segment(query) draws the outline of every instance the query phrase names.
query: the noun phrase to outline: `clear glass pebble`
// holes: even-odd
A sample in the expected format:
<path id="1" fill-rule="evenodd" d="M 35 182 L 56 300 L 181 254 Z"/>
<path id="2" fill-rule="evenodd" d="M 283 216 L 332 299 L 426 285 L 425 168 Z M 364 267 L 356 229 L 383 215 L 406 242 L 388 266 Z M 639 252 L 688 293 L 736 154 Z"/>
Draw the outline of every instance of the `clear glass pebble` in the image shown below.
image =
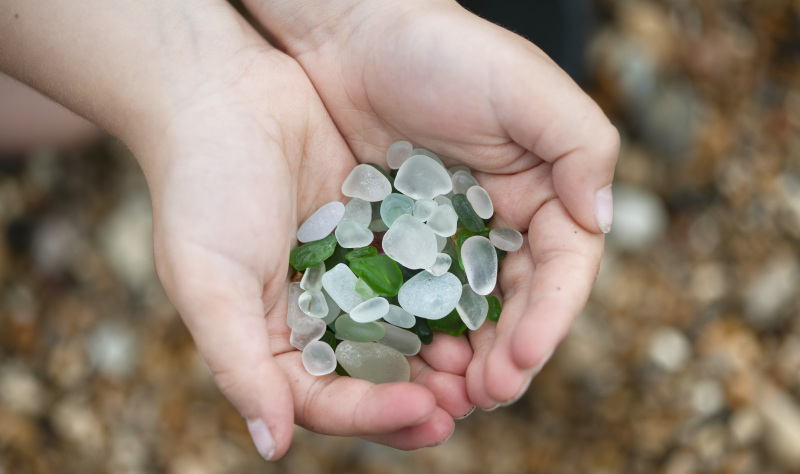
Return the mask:
<path id="1" fill-rule="evenodd" d="M 323 319 L 326 325 L 334 322 L 341 312 L 341 309 L 338 305 L 333 299 L 327 292 L 323 290 L 323 293 L 325 297 L 328 308 L 328 313 Z"/>
<path id="2" fill-rule="evenodd" d="M 450 171 L 451 175 L 457 172 L 458 171 L 464 171 L 470 174 L 471 174 L 471 170 L 468 166 L 464 165 L 456 165 L 449 168 L 448 167 L 448 171 Z"/>
<path id="3" fill-rule="evenodd" d="M 398 294 L 398 301 L 403 309 L 414 315 L 429 319 L 441 319 L 453 310 L 461 297 L 462 285 L 458 278 L 451 273 L 446 273 L 437 277 L 428 272 L 420 272 L 404 283 Z"/>
<path id="4" fill-rule="evenodd" d="M 356 287 L 355 288 L 357 293 L 362 296 L 365 300 L 369 300 L 378 296 L 377 294 L 363 279 L 359 278 L 356 283 Z"/>
<path id="5" fill-rule="evenodd" d="M 383 316 L 384 321 L 392 325 L 407 329 L 413 327 L 417 321 L 414 316 L 398 306 L 390 304 L 387 314 Z"/>
<path id="6" fill-rule="evenodd" d="M 315 376 L 322 376 L 334 372 L 337 366 L 337 362 L 334 350 L 327 343 L 320 341 L 312 341 L 303 348 L 302 359 L 303 364 L 308 373 Z"/>
<path id="7" fill-rule="evenodd" d="M 369 245 L 374 239 L 374 235 L 368 228 L 357 222 L 348 220 L 342 220 L 336 228 L 335 234 L 338 244 L 345 248 L 359 248 Z"/>
<path id="8" fill-rule="evenodd" d="M 290 337 L 290 344 L 297 349 L 302 350 L 311 342 L 319 340 L 326 331 L 326 326 L 322 319 L 314 318 L 305 318 L 297 321 L 292 329 Z"/>
<path id="9" fill-rule="evenodd" d="M 304 292 L 299 282 L 293 282 L 289 284 L 288 293 L 287 327 L 292 328 L 295 322 L 299 319 L 307 317 L 307 315 L 301 310 L 298 302 L 300 295 Z"/>
<path id="10" fill-rule="evenodd" d="M 342 185 L 342 192 L 345 196 L 359 198 L 371 202 L 381 201 L 391 193 L 392 187 L 388 179 L 379 171 L 370 165 L 360 164 L 353 169 Z"/>
<path id="11" fill-rule="evenodd" d="M 307 315 L 316 318 L 324 318 L 328 313 L 327 302 L 323 293 L 319 290 L 310 290 L 301 294 L 298 299 L 298 304 L 301 310 Z"/>
<path id="12" fill-rule="evenodd" d="M 462 295 L 456 307 L 457 312 L 466 326 L 471 330 L 477 330 L 485 321 L 488 313 L 489 305 L 486 297 L 478 294 L 473 291 L 469 284 L 462 286 Z"/>
<path id="13" fill-rule="evenodd" d="M 393 348 L 405 356 L 412 356 L 417 354 L 421 348 L 421 340 L 415 333 L 399 328 L 384 322 L 379 323 L 385 328 L 385 336 L 376 342 Z"/>
<path id="14" fill-rule="evenodd" d="M 322 288 L 321 279 L 326 270 L 324 262 L 316 266 L 308 268 L 304 271 L 303 276 L 300 282 L 300 287 L 304 290 L 308 291 L 313 290 L 319 290 Z"/>
<path id="15" fill-rule="evenodd" d="M 343 341 L 337 347 L 335 352 L 337 360 L 347 372 L 353 377 L 366 380 L 376 384 L 396 382 L 408 382 L 410 378 L 410 367 L 406 358 L 397 350 L 382 344 L 363 342 Z"/>
<path id="16" fill-rule="evenodd" d="M 414 202 L 413 216 L 423 222 L 427 221 L 430 216 L 438 205 L 435 201 L 427 199 L 421 199 Z"/>
<path id="17" fill-rule="evenodd" d="M 452 207 L 452 203 L 451 199 L 443 195 L 440 195 L 433 198 L 433 200 L 440 206 L 446 205 Z"/>
<path id="18" fill-rule="evenodd" d="M 422 148 L 416 148 L 411 151 L 410 156 L 420 155 L 428 157 L 432 159 L 442 167 L 446 169 L 443 162 L 438 155 L 429 150 Z"/>
<path id="19" fill-rule="evenodd" d="M 514 229 L 506 228 L 492 229 L 489 234 L 489 239 L 496 248 L 509 252 L 513 252 L 520 249 L 524 241 L 521 233 Z"/>
<path id="20" fill-rule="evenodd" d="M 435 264 L 426 270 L 435 276 L 440 276 L 448 271 L 452 263 L 451 257 L 447 254 L 443 253 L 439 253 L 436 257 Z"/>
<path id="21" fill-rule="evenodd" d="M 411 215 L 403 214 L 395 220 L 393 224 L 383 237 L 382 246 L 385 253 L 399 264 L 411 269 L 424 269 L 434 265 L 437 252 L 437 246 L 436 235 L 432 229 Z"/>
<path id="22" fill-rule="evenodd" d="M 411 155 L 414 146 L 409 141 L 398 141 L 391 144 L 387 150 L 387 163 L 390 169 L 398 169 Z"/>
<path id="23" fill-rule="evenodd" d="M 322 239 L 331 233 L 343 217 L 345 210 L 345 206 L 337 200 L 326 204 L 321 207 L 304 222 L 299 228 L 297 232 L 297 238 L 299 242 L 305 243 Z"/>
<path id="24" fill-rule="evenodd" d="M 432 199 L 438 195 L 448 193 L 452 188 L 452 182 L 446 169 L 431 158 L 423 155 L 416 155 L 408 159 L 398 170 L 394 183 L 396 189 L 402 193 L 414 199 Z"/>
<path id="25" fill-rule="evenodd" d="M 447 243 L 450 239 L 449 238 L 438 235 L 436 235 L 437 245 L 437 252 L 442 252 L 445 247 Z"/>
<path id="26" fill-rule="evenodd" d="M 371 203 L 359 198 L 352 198 L 345 206 L 345 211 L 342 220 L 350 220 L 359 223 L 366 227 L 372 222 L 372 210 Z"/>
<path id="27" fill-rule="evenodd" d="M 456 233 L 457 228 L 458 216 L 453 207 L 447 206 L 438 206 L 429 218 L 426 224 L 438 235 L 444 237 L 449 237 Z"/>
<path id="28" fill-rule="evenodd" d="M 413 214 L 415 204 L 413 199 L 405 195 L 397 193 L 392 193 L 383 200 L 381 205 L 380 212 L 381 218 L 388 228 L 391 226 L 397 218 L 404 214 Z"/>
<path id="29" fill-rule="evenodd" d="M 344 312 L 349 312 L 353 308 L 367 299 L 356 293 L 356 284 L 359 278 L 344 264 L 338 264 L 332 269 L 328 270 L 322 278 L 322 284 L 324 289 Z"/>
<path id="30" fill-rule="evenodd" d="M 376 321 L 361 323 L 352 320 L 349 314 L 345 313 L 335 320 L 336 337 L 341 340 L 346 340 L 364 342 L 374 342 L 381 338 L 385 335 L 385 329 Z"/>
<path id="31" fill-rule="evenodd" d="M 488 295 L 495 287 L 497 278 L 498 266 L 497 256 L 494 245 L 487 238 L 480 236 L 474 236 L 469 238 L 462 244 L 461 253 L 462 260 L 467 278 L 469 284 L 476 293 L 480 295 Z"/>
<path id="32" fill-rule="evenodd" d="M 461 170 L 453 173 L 452 180 L 452 188 L 454 193 L 459 194 L 466 194 L 466 193 L 470 187 L 478 185 L 477 180 L 468 172 Z"/>
<path id="33" fill-rule="evenodd" d="M 467 190 L 466 195 L 476 214 L 483 219 L 488 219 L 492 217 L 494 210 L 492 201 L 487 191 L 483 188 L 479 186 L 472 186 Z"/>
<path id="34" fill-rule="evenodd" d="M 356 322 L 363 323 L 375 321 L 385 316 L 389 310 L 389 303 L 384 297 L 374 297 L 364 302 L 353 308 L 350 314 L 351 319 Z"/>

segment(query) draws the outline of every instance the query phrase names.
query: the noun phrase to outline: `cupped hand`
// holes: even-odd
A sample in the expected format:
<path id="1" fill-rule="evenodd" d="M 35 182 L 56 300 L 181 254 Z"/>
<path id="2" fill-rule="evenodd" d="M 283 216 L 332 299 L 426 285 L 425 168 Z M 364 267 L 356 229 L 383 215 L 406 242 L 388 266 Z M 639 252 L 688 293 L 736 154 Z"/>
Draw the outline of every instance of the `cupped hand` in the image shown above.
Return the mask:
<path id="1" fill-rule="evenodd" d="M 205 64 L 209 74 L 198 81 L 196 92 L 179 101 L 174 118 L 157 139 L 133 148 L 142 161 L 153 199 L 156 261 L 160 279 L 192 334 L 221 391 L 245 418 L 261 455 L 271 460 L 281 457 L 289 448 L 294 422 L 310 430 L 325 434 L 359 436 L 406 450 L 441 443 L 453 430 L 453 417 L 465 415 L 473 406 L 467 398 L 464 376 L 435 370 L 421 357 L 412 358 L 412 382 L 381 385 L 333 374 L 317 378 L 308 374 L 302 365 L 301 354 L 289 344 L 289 330 L 286 326 L 288 259 L 298 225 L 324 203 L 342 199 L 341 183 L 357 163 L 300 66 L 243 25 L 247 40 L 220 64 Z"/>
<path id="2" fill-rule="evenodd" d="M 603 250 L 603 234 L 611 228 L 611 183 L 619 146 L 619 136 L 597 105 L 537 47 L 517 35 L 478 18 L 450 0 L 395 2 L 364 1 L 340 2 L 339 6 L 288 8 L 290 2 L 250 0 L 245 3 L 288 53 L 297 59 L 310 78 L 342 135 L 359 161 L 384 162 L 385 148 L 394 141 L 404 139 L 439 153 L 447 164 L 466 163 L 494 199 L 495 212 L 491 227 L 512 227 L 526 235 L 524 247 L 502 262 L 498 290 L 504 302 L 501 320 L 457 339 L 441 334 L 423 352 L 435 369 L 466 374 L 470 400 L 486 410 L 518 398 L 564 336 L 585 303 L 597 273 Z"/>

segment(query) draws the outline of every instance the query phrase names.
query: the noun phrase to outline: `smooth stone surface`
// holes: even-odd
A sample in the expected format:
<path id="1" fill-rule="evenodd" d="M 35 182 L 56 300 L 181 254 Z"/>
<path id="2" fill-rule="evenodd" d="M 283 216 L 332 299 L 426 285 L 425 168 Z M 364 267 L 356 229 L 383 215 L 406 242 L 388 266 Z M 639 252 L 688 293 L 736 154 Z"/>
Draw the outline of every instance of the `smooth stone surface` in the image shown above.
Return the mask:
<path id="1" fill-rule="evenodd" d="M 435 202 L 440 206 L 446 205 L 452 207 L 453 207 L 451 199 L 443 195 L 440 195 L 433 198 L 434 202 Z"/>
<path id="2" fill-rule="evenodd" d="M 388 313 L 383 316 L 384 321 L 392 325 L 407 329 L 413 327 L 417 319 L 410 313 L 398 306 L 390 304 Z"/>
<path id="3" fill-rule="evenodd" d="M 452 189 L 455 194 L 466 194 L 469 188 L 473 186 L 477 186 L 478 184 L 477 180 L 467 171 L 460 170 L 453 173 L 452 178 Z"/>
<path id="4" fill-rule="evenodd" d="M 324 263 L 306 269 L 300 282 L 301 289 L 308 291 L 315 290 L 319 290 L 322 288 L 321 279 L 326 270 Z"/>
<path id="5" fill-rule="evenodd" d="M 421 221 L 425 222 L 431 215 L 438 205 L 434 200 L 421 199 L 414 202 L 413 216 Z"/>
<path id="6" fill-rule="evenodd" d="M 339 245 L 345 248 L 357 248 L 369 245 L 374 239 L 374 235 L 368 228 L 357 222 L 348 220 L 342 220 L 337 227 L 335 233 L 336 238 Z"/>
<path id="7" fill-rule="evenodd" d="M 481 236 L 474 236 L 469 238 L 462 244 L 461 255 L 468 282 L 472 289 L 479 295 L 487 295 L 495 288 L 498 269 L 497 255 L 494 246 L 489 239 Z"/>
<path id="8" fill-rule="evenodd" d="M 307 291 L 300 295 L 298 299 L 298 304 L 303 312 L 307 315 L 316 318 L 324 318 L 328 313 L 328 309 L 325 297 L 320 290 L 310 290 L 312 291 Z"/>
<path id="9" fill-rule="evenodd" d="M 290 344 L 294 347 L 302 351 L 310 342 L 319 340 L 326 331 L 326 325 L 321 319 L 315 318 L 304 318 L 296 321 L 290 335 Z"/>
<path id="10" fill-rule="evenodd" d="M 335 320 L 336 335 L 337 339 L 364 342 L 371 342 L 376 341 L 385 335 L 385 329 L 376 321 L 361 323 L 352 320 L 349 314 L 345 313 Z"/>
<path id="11" fill-rule="evenodd" d="M 367 300 L 377 297 L 378 295 L 363 279 L 359 278 L 356 284 L 355 288 L 357 293 Z"/>
<path id="12" fill-rule="evenodd" d="M 327 292 L 323 290 L 323 294 L 325 297 L 328 308 L 328 313 L 321 319 L 327 324 L 332 324 L 335 320 L 341 313 L 341 309 L 338 305 L 333 299 Z"/>
<path id="13" fill-rule="evenodd" d="M 377 294 L 384 297 L 392 297 L 396 295 L 403 283 L 403 275 L 397 263 L 390 257 L 386 255 L 378 255 L 374 256 L 360 258 L 352 261 L 350 266 L 351 270 L 373 290 Z"/>
<path id="14" fill-rule="evenodd" d="M 338 361 L 350 376 L 369 381 L 375 384 L 397 382 L 408 382 L 410 378 L 410 367 L 405 357 L 397 350 L 382 344 L 372 343 L 363 343 L 348 341 L 344 341 L 337 346 L 335 353 Z"/>
<path id="15" fill-rule="evenodd" d="M 462 286 L 462 294 L 456 307 L 456 310 L 464 323 L 470 330 L 476 330 L 484 323 L 487 317 L 489 308 L 489 304 L 485 296 L 479 295 L 473 291 L 469 284 Z"/>
<path id="16" fill-rule="evenodd" d="M 402 194 L 392 193 L 383 200 L 381 205 L 380 212 L 381 217 L 386 226 L 390 227 L 398 217 L 404 214 L 412 214 L 415 206 L 414 200 L 409 197 Z"/>
<path id="17" fill-rule="evenodd" d="M 342 218 L 345 212 L 345 206 L 337 200 L 326 204 L 321 207 L 304 222 L 299 228 L 297 232 L 297 240 L 304 243 L 322 239 L 332 232 Z"/>
<path id="18" fill-rule="evenodd" d="M 296 320 L 303 318 L 308 317 L 300 308 L 298 301 L 301 294 L 304 292 L 300 286 L 300 282 L 294 282 L 289 284 L 288 299 L 287 322 L 287 326 L 292 329 Z"/>
<path id="19" fill-rule="evenodd" d="M 436 255 L 436 260 L 433 266 L 432 266 L 426 270 L 435 276 L 440 276 L 448 271 L 452 263 L 452 259 L 449 254 L 444 253 L 440 253 Z"/>
<path id="20" fill-rule="evenodd" d="M 479 186 L 472 186 L 467 190 L 466 195 L 476 214 L 483 219 L 488 219 L 492 217 L 494 210 L 492 201 L 487 191 L 483 188 Z"/>
<path id="21" fill-rule="evenodd" d="M 418 336 L 414 333 L 394 326 L 381 321 L 381 324 L 386 332 L 383 338 L 379 339 L 377 342 L 393 348 L 405 356 L 412 356 L 417 354 L 421 348 L 421 342 Z"/>
<path id="22" fill-rule="evenodd" d="M 506 228 L 500 228 L 498 229 L 492 229 L 489 234 L 489 239 L 496 248 L 509 252 L 517 251 L 523 245 L 523 237 L 521 233 L 514 229 Z"/>
<path id="23" fill-rule="evenodd" d="M 462 289 L 462 284 L 453 274 L 447 273 L 437 277 L 428 272 L 420 272 L 405 283 L 401 288 L 398 294 L 398 301 L 403 309 L 416 316 L 428 319 L 439 319 L 445 316 L 453 310 L 461 297 Z"/>
<path id="24" fill-rule="evenodd" d="M 385 316 L 389 310 L 389 303 L 384 297 L 374 297 L 355 307 L 350 313 L 351 319 L 356 322 L 363 323 L 375 321 Z"/>
<path id="25" fill-rule="evenodd" d="M 345 196 L 359 198 L 371 202 L 381 201 L 392 192 L 392 186 L 388 179 L 379 171 L 373 167 L 365 164 L 360 164 L 353 169 L 342 185 L 342 192 Z"/>
<path id="26" fill-rule="evenodd" d="M 371 203 L 359 198 L 352 198 L 345 206 L 345 211 L 342 220 L 350 220 L 356 222 L 366 227 L 371 223 L 372 217 Z"/>
<path id="27" fill-rule="evenodd" d="M 391 144 L 387 150 L 387 163 L 390 169 L 398 169 L 411 155 L 412 150 L 414 149 L 412 144 L 407 141 L 398 141 Z"/>
<path id="28" fill-rule="evenodd" d="M 458 216 L 455 210 L 449 206 L 438 206 L 429 218 L 427 224 L 438 236 L 449 237 L 456 233 L 457 228 Z"/>
<path id="29" fill-rule="evenodd" d="M 437 246 L 436 235 L 430 227 L 408 214 L 404 214 L 397 219 L 383 237 L 382 245 L 384 252 L 398 263 L 410 269 L 421 269 L 428 268 L 434 264 L 437 252 Z"/>
<path id="30" fill-rule="evenodd" d="M 303 365 L 309 374 L 316 376 L 322 376 L 333 372 L 336 368 L 337 362 L 334 350 L 327 343 L 320 341 L 312 341 L 303 348 L 302 359 Z"/>
<path id="31" fill-rule="evenodd" d="M 349 312 L 353 308 L 366 300 L 356 292 L 357 276 L 344 264 L 338 264 L 332 269 L 328 270 L 322 278 L 322 284 L 324 289 L 344 312 Z"/>
<path id="32" fill-rule="evenodd" d="M 414 199 L 432 199 L 438 195 L 448 193 L 452 188 L 452 182 L 449 174 L 445 168 L 428 156 L 418 155 L 410 157 L 399 169 L 395 179 L 395 188 L 402 193 Z"/>

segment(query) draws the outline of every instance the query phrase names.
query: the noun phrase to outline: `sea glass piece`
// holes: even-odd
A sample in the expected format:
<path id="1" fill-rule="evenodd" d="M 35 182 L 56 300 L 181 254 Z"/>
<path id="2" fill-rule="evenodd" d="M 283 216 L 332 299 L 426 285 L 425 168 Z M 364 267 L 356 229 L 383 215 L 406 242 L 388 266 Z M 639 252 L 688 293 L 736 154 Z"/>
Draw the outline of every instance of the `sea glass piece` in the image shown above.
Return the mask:
<path id="1" fill-rule="evenodd" d="M 368 165 L 372 167 L 378 171 L 389 181 L 390 185 L 394 186 L 394 179 L 384 168 L 379 165 L 375 163 L 365 163 Z"/>
<path id="2" fill-rule="evenodd" d="M 322 280 L 323 288 L 343 311 L 348 312 L 356 306 L 366 300 L 356 292 L 355 288 L 358 278 L 345 264 L 338 264 L 323 275 Z"/>
<path id="3" fill-rule="evenodd" d="M 477 294 L 473 291 L 469 284 L 463 286 L 461 298 L 456 306 L 456 310 L 464 323 L 470 330 L 476 330 L 483 324 L 487 317 L 489 304 L 485 296 Z"/>
<path id="4" fill-rule="evenodd" d="M 316 376 L 322 376 L 333 372 L 336 368 L 337 362 L 334 350 L 327 343 L 320 341 L 312 341 L 305 346 L 302 355 L 302 361 L 305 368 L 309 374 Z"/>
<path id="5" fill-rule="evenodd" d="M 379 297 L 374 297 L 358 305 L 350 312 L 350 316 L 353 321 L 360 323 L 375 321 L 383 317 L 388 313 L 389 307 L 389 303 L 385 298 Z"/>
<path id="6" fill-rule="evenodd" d="M 416 321 L 414 316 L 398 306 L 390 304 L 387 314 L 383 316 L 384 321 L 392 325 L 407 329 L 413 327 Z"/>
<path id="7" fill-rule="evenodd" d="M 385 335 L 385 329 L 376 321 L 361 323 L 352 320 L 349 314 L 345 313 L 336 319 L 335 323 L 336 335 L 338 339 L 365 342 L 371 342 L 376 341 Z"/>
<path id="8" fill-rule="evenodd" d="M 494 210 L 492 201 L 487 191 L 483 188 L 479 186 L 472 186 L 467 190 L 466 195 L 475 213 L 482 219 L 488 219 L 492 217 Z"/>
<path id="9" fill-rule="evenodd" d="M 487 237 L 491 229 L 485 228 L 480 232 L 474 232 L 470 230 L 466 229 L 459 231 L 456 237 L 456 247 L 459 251 L 457 256 L 458 258 L 459 266 L 462 270 L 464 268 L 463 261 L 460 250 L 461 250 L 465 241 L 469 238 L 476 235 Z"/>
<path id="10" fill-rule="evenodd" d="M 398 217 L 404 214 L 412 214 L 414 209 L 414 200 L 405 195 L 397 193 L 392 193 L 383 200 L 381 205 L 380 212 L 381 217 L 385 224 L 390 227 Z"/>
<path id="11" fill-rule="evenodd" d="M 457 172 L 458 171 L 464 171 L 469 174 L 471 174 L 471 170 L 468 166 L 464 165 L 456 165 L 449 168 L 448 167 L 448 171 L 452 174 L 451 175 Z"/>
<path id="12" fill-rule="evenodd" d="M 483 221 L 474 210 L 467 198 L 465 194 L 455 194 L 452 199 L 453 208 L 464 226 L 469 230 L 475 232 L 479 232 L 483 230 L 485 226 Z"/>
<path id="13" fill-rule="evenodd" d="M 446 169 L 430 157 L 422 155 L 415 155 L 410 158 L 399 168 L 395 181 L 395 188 L 402 193 L 414 199 L 432 199 L 438 195 L 448 193 L 452 188 L 452 182 Z"/>
<path id="14" fill-rule="evenodd" d="M 414 146 L 409 141 L 398 141 L 391 144 L 387 150 L 387 163 L 390 169 L 398 169 L 411 155 Z"/>
<path id="15" fill-rule="evenodd" d="M 302 271 L 306 269 L 320 264 L 330 257 L 334 252 L 337 242 L 336 236 L 332 233 L 322 239 L 306 243 L 291 250 L 289 260 L 293 268 L 298 271 Z"/>
<path id="16" fill-rule="evenodd" d="M 299 319 L 307 317 L 307 315 L 301 310 L 298 302 L 300 295 L 304 292 L 300 286 L 300 282 L 293 282 L 289 284 L 288 293 L 287 327 L 292 328 L 295 322 Z"/>
<path id="17" fill-rule="evenodd" d="M 332 232 L 342 218 L 345 212 L 345 206 L 337 200 L 326 204 L 321 207 L 308 218 L 299 228 L 297 232 L 297 240 L 304 243 L 322 239 Z"/>
<path id="18" fill-rule="evenodd" d="M 427 345 L 432 343 L 433 339 L 433 333 L 428 321 L 430 321 L 427 319 L 417 317 L 413 329 L 419 338 L 422 344 Z"/>
<path id="19" fill-rule="evenodd" d="M 437 247 L 437 252 L 441 253 L 447 244 L 447 242 L 451 240 L 449 238 L 438 235 L 436 235 Z"/>
<path id="20" fill-rule="evenodd" d="M 321 283 L 321 279 L 326 270 L 324 263 L 306 269 L 300 282 L 301 289 L 308 291 L 313 290 L 320 290 L 322 286 Z"/>
<path id="21" fill-rule="evenodd" d="M 413 216 L 423 222 L 427 221 L 433 212 L 439 205 L 433 200 L 425 199 L 421 199 L 414 202 Z"/>
<path id="22" fill-rule="evenodd" d="M 405 283 L 401 288 L 398 294 L 398 300 L 401 307 L 413 315 L 428 319 L 439 319 L 445 316 L 453 310 L 461 297 L 462 285 L 456 276 L 450 273 L 446 273 L 440 276 L 435 276 L 428 272 L 420 272 Z"/>
<path id="23" fill-rule="evenodd" d="M 435 262 L 437 245 L 435 234 L 431 228 L 409 214 L 403 214 L 395 220 L 393 224 L 383 237 L 382 245 L 384 252 L 398 263 L 410 269 L 420 269 L 429 268 Z"/>
<path id="24" fill-rule="evenodd" d="M 389 228 L 381 218 L 373 219 L 369 225 L 368 228 L 370 231 L 378 233 L 382 232 L 386 232 Z"/>
<path id="25" fill-rule="evenodd" d="M 376 255 L 378 256 L 365 257 L 352 261 L 350 267 L 353 272 L 369 285 L 376 294 L 385 297 L 392 297 L 396 295 L 403 283 L 403 276 L 398 264 L 387 255 Z"/>
<path id="26" fill-rule="evenodd" d="M 463 333 L 467 328 L 457 311 L 454 309 L 453 311 L 443 318 L 436 320 L 431 320 L 427 322 L 432 330 L 443 332 L 455 337 L 456 337 Z"/>
<path id="27" fill-rule="evenodd" d="M 459 170 L 459 171 L 454 172 L 451 179 L 452 183 L 452 187 L 454 194 L 464 194 L 473 186 L 479 185 L 477 181 L 468 171 Z"/>
<path id="28" fill-rule="evenodd" d="M 487 296 L 488 308 L 487 317 L 486 319 L 494 322 L 498 322 L 501 312 L 502 308 L 498 298 L 494 296 Z"/>
<path id="29" fill-rule="evenodd" d="M 366 300 L 368 300 L 377 297 L 378 295 L 363 279 L 359 278 L 357 281 L 355 289 L 358 294 L 362 296 Z"/>
<path id="30" fill-rule="evenodd" d="M 311 290 L 303 293 L 298 299 L 298 304 L 301 310 L 307 315 L 316 318 L 324 318 L 328 313 L 327 302 L 321 290 Z"/>
<path id="31" fill-rule="evenodd" d="M 454 264 L 459 260 L 459 255 L 453 242 L 452 239 L 448 239 L 448 241 L 444 248 L 442 252 L 447 254 L 451 257 L 452 263 L 448 271 L 456 276 L 461 282 L 463 284 L 467 283 L 466 275 L 463 270 L 463 266 Z"/>
<path id="32" fill-rule="evenodd" d="M 452 200 L 446 196 L 442 195 L 440 195 L 433 198 L 434 202 L 435 202 L 440 206 L 446 205 L 452 207 L 453 207 L 452 202 Z"/>
<path id="33" fill-rule="evenodd" d="M 497 255 L 494 246 L 488 238 L 480 236 L 474 236 L 467 239 L 463 244 L 461 251 L 461 255 L 468 282 L 473 291 L 479 295 L 487 295 L 495 288 L 498 268 Z"/>
<path id="34" fill-rule="evenodd" d="M 458 216 L 453 208 L 449 206 L 438 206 L 429 218 L 427 224 L 438 236 L 449 237 L 456 233 L 457 228 Z"/>
<path id="35" fill-rule="evenodd" d="M 319 340 L 326 331 L 326 325 L 322 319 L 310 317 L 312 318 L 304 318 L 296 321 L 290 335 L 290 344 L 294 347 L 300 350 L 304 349 L 308 343 Z"/>
<path id="36" fill-rule="evenodd" d="M 442 161 L 438 155 L 431 151 L 424 148 L 415 148 L 411 151 L 410 156 L 421 155 L 427 156 L 432 159 L 444 168 L 446 169 Z"/>
<path id="37" fill-rule="evenodd" d="M 377 256 L 378 252 L 376 248 L 371 246 L 364 247 L 358 248 L 347 253 L 345 257 L 348 262 L 351 262 L 357 259 L 365 257 Z"/>
<path id="38" fill-rule="evenodd" d="M 436 259 L 435 264 L 426 270 L 435 276 L 440 276 L 448 271 L 452 263 L 452 258 L 448 254 L 444 253 L 438 253 Z"/>
<path id="39" fill-rule="evenodd" d="M 326 325 L 332 324 L 341 312 L 341 309 L 338 305 L 333 299 L 327 292 L 323 290 L 323 294 L 325 297 L 328 308 L 328 313 L 322 319 Z"/>
<path id="40" fill-rule="evenodd" d="M 360 198 L 353 198 L 344 206 L 345 210 L 341 220 L 349 220 L 357 222 L 365 227 L 369 225 L 372 219 L 372 209 L 370 203 Z"/>
<path id="41" fill-rule="evenodd" d="M 373 233 L 366 227 L 357 222 L 348 220 L 342 220 L 336 228 L 335 235 L 339 245 L 345 248 L 355 248 L 367 246 L 373 241 L 374 237 Z"/>
<path id="42" fill-rule="evenodd" d="M 386 331 L 383 338 L 379 339 L 377 342 L 393 348 L 405 356 L 412 356 L 417 354 L 421 348 L 421 342 L 418 336 L 411 332 L 383 322 L 381 324 Z"/>
<path id="43" fill-rule="evenodd" d="M 521 233 L 514 229 L 506 228 L 492 229 L 489 234 L 489 238 L 493 245 L 499 249 L 508 252 L 512 252 L 517 250 L 523 245 L 523 237 Z"/>
<path id="44" fill-rule="evenodd" d="M 371 202 L 381 201 L 391 193 L 392 186 L 388 179 L 379 171 L 373 167 L 366 164 L 360 164 L 353 169 L 342 185 L 342 193 L 346 196 L 362 199 Z"/>
<path id="45" fill-rule="evenodd" d="M 337 346 L 335 353 L 338 361 L 350 376 L 369 381 L 375 384 L 397 382 L 408 382 L 410 378 L 410 366 L 405 357 L 397 350 L 382 344 L 362 342 L 344 341 Z"/>

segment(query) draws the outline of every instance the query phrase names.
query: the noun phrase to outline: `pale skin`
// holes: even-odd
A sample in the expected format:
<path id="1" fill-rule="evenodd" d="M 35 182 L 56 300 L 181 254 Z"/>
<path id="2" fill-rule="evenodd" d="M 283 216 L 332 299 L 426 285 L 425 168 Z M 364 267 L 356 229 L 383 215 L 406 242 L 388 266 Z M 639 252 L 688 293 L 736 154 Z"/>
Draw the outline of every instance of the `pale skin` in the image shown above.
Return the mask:
<path id="1" fill-rule="evenodd" d="M 121 138 L 136 155 L 147 178 L 153 201 L 157 268 L 164 287 L 189 328 L 220 389 L 247 421 L 261 455 L 272 460 L 282 457 L 290 446 L 293 422 L 320 433 L 361 437 L 406 450 L 441 443 L 453 432 L 455 420 L 477 407 L 489 409 L 519 397 L 568 329 L 588 297 L 602 255 L 603 237 L 594 194 L 611 183 L 619 137 L 597 107 L 535 46 L 462 10 L 452 2 L 343 2 L 321 9 L 314 2 L 248 1 L 247 5 L 287 53 L 271 47 L 224 2 L 11 1 L 0 4 L 0 41 L 9 46 L 0 55 L 0 69 L 42 91 Z M 505 303 L 501 320 L 457 339 L 441 334 L 411 362 L 412 382 L 376 386 L 364 381 L 332 375 L 317 378 L 306 373 L 286 327 L 288 254 L 298 225 L 323 203 L 342 199 L 340 184 L 357 162 L 382 162 L 386 146 L 400 138 L 437 151 L 451 162 L 468 164 L 495 200 L 494 227 L 513 227 L 527 235 L 524 247 L 503 262 L 498 289 Z M 43 30 L 58 32 L 59 38 L 41 34 Z"/>

